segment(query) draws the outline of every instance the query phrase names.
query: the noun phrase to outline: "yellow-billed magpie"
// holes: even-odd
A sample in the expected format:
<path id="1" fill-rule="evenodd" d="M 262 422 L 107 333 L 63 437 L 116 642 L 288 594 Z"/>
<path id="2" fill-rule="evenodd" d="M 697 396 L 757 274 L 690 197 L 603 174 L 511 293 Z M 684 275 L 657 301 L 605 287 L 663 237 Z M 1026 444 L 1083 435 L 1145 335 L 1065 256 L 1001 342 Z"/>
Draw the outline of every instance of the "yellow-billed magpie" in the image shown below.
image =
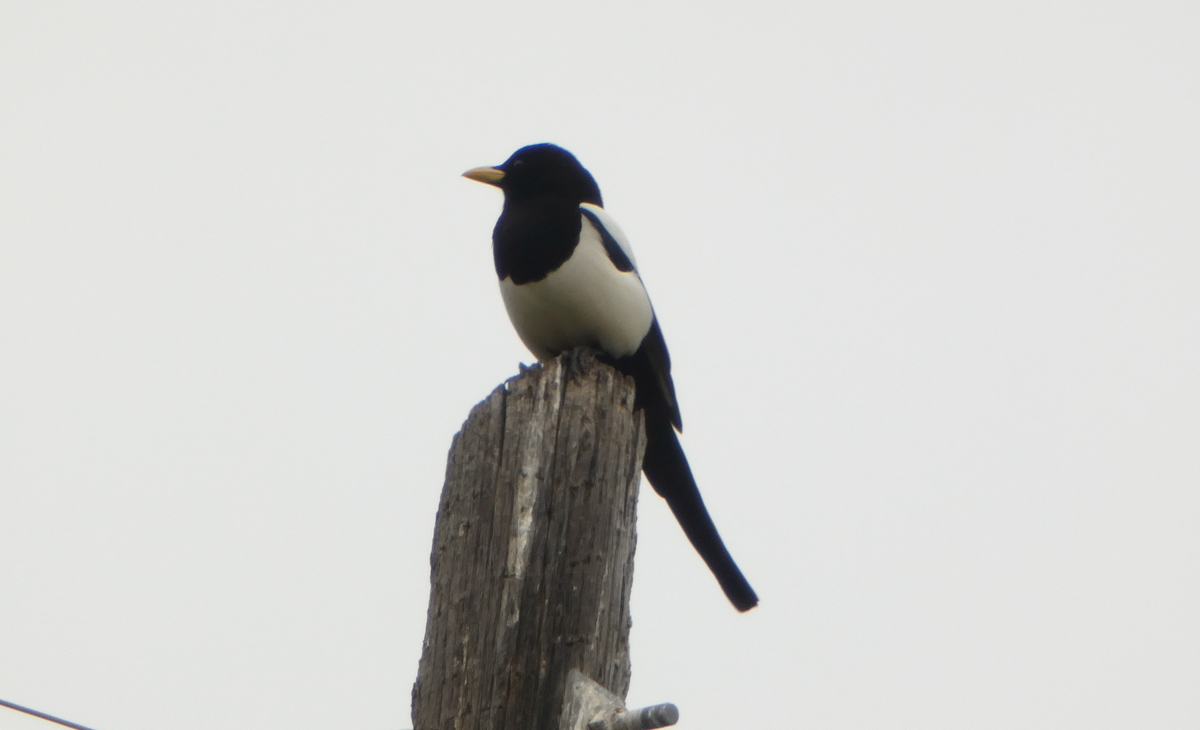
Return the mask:
<path id="1" fill-rule="evenodd" d="M 519 337 L 538 359 L 548 359 L 576 346 L 597 346 L 614 366 L 635 379 L 635 407 L 644 411 L 647 439 L 642 470 L 653 487 L 666 500 L 692 544 L 706 562 L 730 601 L 740 612 L 753 608 L 759 600 L 728 552 L 704 504 L 676 434 L 682 428 L 666 346 L 627 239 L 604 208 L 598 186 L 590 173 L 566 150 L 547 143 L 520 148 L 500 166 L 473 168 L 463 176 L 501 188 L 505 204 L 493 232 L 493 256 L 505 306 Z"/>

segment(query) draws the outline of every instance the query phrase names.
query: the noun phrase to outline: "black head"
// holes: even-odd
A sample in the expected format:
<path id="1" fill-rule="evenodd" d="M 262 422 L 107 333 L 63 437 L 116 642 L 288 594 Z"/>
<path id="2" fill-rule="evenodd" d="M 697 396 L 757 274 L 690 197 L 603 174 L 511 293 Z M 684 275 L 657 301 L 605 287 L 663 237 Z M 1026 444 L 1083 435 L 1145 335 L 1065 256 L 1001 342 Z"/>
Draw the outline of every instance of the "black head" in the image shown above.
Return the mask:
<path id="1" fill-rule="evenodd" d="M 506 203 L 515 203 L 545 195 L 551 195 L 568 199 L 574 205 L 584 202 L 602 206 L 601 194 L 593 177 L 569 151 L 552 144 L 537 144 L 524 147 L 515 152 L 502 164 L 493 168 L 476 168 L 463 174 L 468 178 L 497 186 L 505 193 Z"/>

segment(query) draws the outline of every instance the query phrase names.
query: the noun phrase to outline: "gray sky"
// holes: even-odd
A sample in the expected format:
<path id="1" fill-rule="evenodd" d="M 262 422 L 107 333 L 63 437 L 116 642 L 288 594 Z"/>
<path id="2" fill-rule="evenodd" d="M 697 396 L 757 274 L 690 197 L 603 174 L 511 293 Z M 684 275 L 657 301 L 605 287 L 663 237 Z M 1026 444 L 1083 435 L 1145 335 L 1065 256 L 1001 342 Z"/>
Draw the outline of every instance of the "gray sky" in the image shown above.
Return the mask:
<path id="1" fill-rule="evenodd" d="M 531 358 L 508 325 L 492 269 L 489 238 L 501 195 L 458 177 L 465 168 L 501 162 L 520 145 L 551 140 L 574 151 L 600 182 L 608 208 L 631 238 L 673 357 L 689 456 L 713 515 L 763 603 L 744 617 L 734 613 L 657 496 L 643 493 L 635 583 L 631 703 L 677 702 L 683 728 L 1194 728 L 1200 717 L 1200 188 L 1200 13 L 1194 3 L 852 3 L 846 4 L 206 3 L 3 3 L 0 24 L 0 696 L 104 730 L 409 727 L 409 696 L 424 626 L 432 529 L 448 444 L 472 405 Z M 0 710 L 0 730 L 46 726 Z"/>

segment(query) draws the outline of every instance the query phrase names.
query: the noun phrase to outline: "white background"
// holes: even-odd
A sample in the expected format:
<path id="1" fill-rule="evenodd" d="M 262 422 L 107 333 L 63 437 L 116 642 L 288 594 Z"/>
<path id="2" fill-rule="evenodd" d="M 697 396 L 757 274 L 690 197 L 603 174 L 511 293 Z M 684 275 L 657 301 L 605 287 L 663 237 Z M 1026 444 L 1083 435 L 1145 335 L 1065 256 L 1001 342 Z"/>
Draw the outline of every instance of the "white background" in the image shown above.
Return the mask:
<path id="1" fill-rule="evenodd" d="M 550 140 L 572 149 L 599 180 L 608 209 L 631 237 L 673 356 L 689 455 L 713 515 L 763 603 L 747 616 L 734 613 L 658 498 L 644 491 L 634 597 L 632 704 L 677 702 L 684 728 L 1197 728 L 1200 714 L 1200 15 L 1195 2 L 813 3 L 72 3 L 4 1 L 0 8 L 0 696 L 103 730 L 405 728 L 424 624 L 432 527 L 449 442 L 472 405 L 531 358 L 507 324 L 491 264 L 490 233 L 502 196 L 458 176 L 465 168 L 501 162 L 520 145 Z M 0 729 L 50 727 L 0 709 Z"/>

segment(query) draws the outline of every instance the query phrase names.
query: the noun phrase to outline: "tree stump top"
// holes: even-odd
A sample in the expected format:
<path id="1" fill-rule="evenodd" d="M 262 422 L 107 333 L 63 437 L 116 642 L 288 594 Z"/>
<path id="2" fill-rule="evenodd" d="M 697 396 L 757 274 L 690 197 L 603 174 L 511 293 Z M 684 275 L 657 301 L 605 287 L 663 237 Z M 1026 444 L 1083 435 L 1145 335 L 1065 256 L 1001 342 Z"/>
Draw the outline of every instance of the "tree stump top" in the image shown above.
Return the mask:
<path id="1" fill-rule="evenodd" d="M 431 564 L 431 595 L 422 660 L 413 692 L 413 721 L 415 730 L 528 730 L 557 728 L 568 671 L 577 668 L 623 698 L 629 686 L 629 599 L 635 543 L 636 503 L 645 437 L 640 413 L 635 412 L 633 380 L 596 360 L 589 350 L 576 350 L 520 372 L 475 407 L 452 443 L 437 517 Z"/>

